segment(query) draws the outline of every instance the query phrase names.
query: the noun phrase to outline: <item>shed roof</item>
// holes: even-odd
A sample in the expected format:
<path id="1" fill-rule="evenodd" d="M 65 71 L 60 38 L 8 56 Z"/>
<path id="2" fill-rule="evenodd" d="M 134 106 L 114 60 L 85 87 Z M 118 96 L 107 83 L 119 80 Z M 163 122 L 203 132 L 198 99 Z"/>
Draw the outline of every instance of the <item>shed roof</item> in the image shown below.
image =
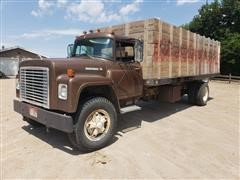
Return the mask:
<path id="1" fill-rule="evenodd" d="M 39 54 L 32 51 L 31 51 L 19 46 L 13 46 L 15 47 L 3 48 L 5 49 L 0 49 L 0 56 L 1 58 L 1 54 L 6 53 L 9 51 L 14 51 L 19 50 L 24 51 L 28 53 L 32 54 L 41 58 L 47 58 L 44 56 Z"/>

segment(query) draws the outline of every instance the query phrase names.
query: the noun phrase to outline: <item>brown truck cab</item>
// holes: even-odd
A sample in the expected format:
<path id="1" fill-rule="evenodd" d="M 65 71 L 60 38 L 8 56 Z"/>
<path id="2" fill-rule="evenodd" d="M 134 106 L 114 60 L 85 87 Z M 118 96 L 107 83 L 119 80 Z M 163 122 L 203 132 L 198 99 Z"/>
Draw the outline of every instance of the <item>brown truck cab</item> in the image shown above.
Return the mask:
<path id="1" fill-rule="evenodd" d="M 140 99 L 146 100 L 153 99 L 173 102 L 179 100 L 183 94 L 189 94 L 189 102 L 200 105 L 206 105 L 209 92 L 207 83 L 202 80 L 210 76 L 208 76 L 167 79 L 159 81 L 143 79 L 141 62 L 143 61 L 143 42 L 137 39 L 105 33 L 98 32 L 86 34 L 77 37 L 73 45 L 68 45 L 68 58 L 60 59 L 49 59 L 24 61 L 20 63 L 19 76 L 19 87 L 17 90 L 17 99 L 14 100 L 14 110 L 22 115 L 24 120 L 34 126 L 44 125 L 48 128 L 54 128 L 67 133 L 70 141 L 72 145 L 83 151 L 92 151 L 106 146 L 112 138 L 115 133 L 117 124 L 117 120 L 120 113 L 120 108 L 133 104 Z"/>

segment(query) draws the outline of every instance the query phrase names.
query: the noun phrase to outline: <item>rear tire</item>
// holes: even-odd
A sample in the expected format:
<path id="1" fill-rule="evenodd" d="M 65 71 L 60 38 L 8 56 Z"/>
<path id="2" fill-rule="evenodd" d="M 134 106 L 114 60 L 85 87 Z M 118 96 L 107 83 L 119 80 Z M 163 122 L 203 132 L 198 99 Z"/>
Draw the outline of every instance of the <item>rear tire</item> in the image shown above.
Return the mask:
<path id="1" fill-rule="evenodd" d="M 189 84 L 188 91 L 188 103 L 191 104 L 195 105 L 196 103 L 196 84 L 191 84 L 190 86 Z"/>
<path id="2" fill-rule="evenodd" d="M 209 96 L 209 90 L 208 83 L 193 83 L 189 85 L 188 90 L 188 100 L 189 104 L 192 104 L 200 106 L 205 106 L 207 103 Z"/>
<path id="3" fill-rule="evenodd" d="M 77 147 L 80 151 L 84 152 L 88 152 L 96 150 L 104 147 L 109 144 L 113 137 L 115 133 L 117 125 L 117 115 L 116 110 L 113 104 L 107 99 L 103 97 L 97 97 L 90 99 L 81 105 L 76 116 L 76 121 L 74 133 L 69 136 L 71 144 L 75 147 Z"/>
<path id="4" fill-rule="evenodd" d="M 197 90 L 196 103 L 197 105 L 201 106 L 205 106 L 207 103 L 209 96 L 209 88 L 208 83 L 204 83 L 202 84 L 201 84 Z"/>

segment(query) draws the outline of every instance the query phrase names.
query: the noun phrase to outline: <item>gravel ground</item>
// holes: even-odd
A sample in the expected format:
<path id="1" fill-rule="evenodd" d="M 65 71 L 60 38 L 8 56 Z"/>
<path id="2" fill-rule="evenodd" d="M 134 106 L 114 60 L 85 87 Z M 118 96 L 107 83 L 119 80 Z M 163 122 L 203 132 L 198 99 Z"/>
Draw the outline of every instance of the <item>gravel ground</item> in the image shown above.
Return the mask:
<path id="1" fill-rule="evenodd" d="M 210 99 L 206 107 L 189 106 L 184 98 L 182 101 L 174 104 L 153 102 L 145 103 L 140 103 L 135 107 L 124 109 L 122 117 L 119 123 L 119 130 L 111 145 L 101 150 L 92 153 L 82 154 L 71 148 L 69 143 L 65 134 L 56 130 L 51 129 L 48 134 L 44 128 L 38 128 L 34 129 L 25 122 L 21 120 L 21 116 L 13 111 L 13 99 L 15 96 L 15 79 L 9 79 L 5 80 L 0 80 L 0 97 L 1 104 L 0 108 L 1 124 L 1 147 L 2 179 L 15 178 L 102 178 L 156 178 L 160 179 L 179 178 L 184 179 L 188 178 L 195 179 L 203 178 L 212 179 L 239 179 L 239 135 L 240 105 L 240 85 L 214 81 L 210 82 Z"/>

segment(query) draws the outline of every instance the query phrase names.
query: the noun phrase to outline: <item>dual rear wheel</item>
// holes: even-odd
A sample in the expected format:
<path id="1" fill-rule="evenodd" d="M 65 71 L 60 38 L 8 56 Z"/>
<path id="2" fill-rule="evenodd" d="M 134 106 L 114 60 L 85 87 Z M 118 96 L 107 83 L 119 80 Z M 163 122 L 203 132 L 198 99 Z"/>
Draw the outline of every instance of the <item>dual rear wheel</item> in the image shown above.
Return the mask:
<path id="1" fill-rule="evenodd" d="M 205 83 L 191 83 L 188 88 L 188 100 L 190 104 L 193 104 L 201 106 L 205 106 L 207 103 L 209 96 L 209 88 L 208 83 L 204 82 Z"/>

